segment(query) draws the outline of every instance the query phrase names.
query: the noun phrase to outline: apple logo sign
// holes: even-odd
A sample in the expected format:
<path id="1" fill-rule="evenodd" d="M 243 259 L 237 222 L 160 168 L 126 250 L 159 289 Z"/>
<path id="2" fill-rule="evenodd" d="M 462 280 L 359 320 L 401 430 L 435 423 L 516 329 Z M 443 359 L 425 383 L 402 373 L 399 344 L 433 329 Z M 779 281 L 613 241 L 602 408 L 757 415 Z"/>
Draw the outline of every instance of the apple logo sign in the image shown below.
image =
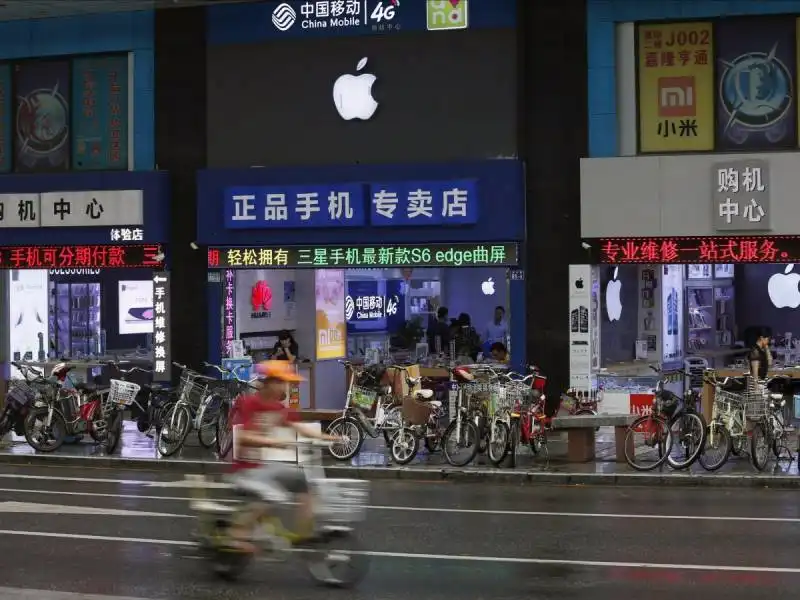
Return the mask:
<path id="1" fill-rule="evenodd" d="M 618 273 L 618 267 L 615 267 L 613 274 L 612 280 L 607 283 L 605 295 L 607 313 L 609 321 L 619 321 L 622 311 L 621 292 L 622 283 L 617 279 Z"/>
<path id="2" fill-rule="evenodd" d="M 574 283 L 576 289 L 583 289 L 584 285 L 584 283 L 583 278 L 578 278 Z"/>
<path id="3" fill-rule="evenodd" d="M 768 281 L 768 295 L 773 305 L 777 308 L 790 308 L 794 309 L 800 307 L 800 274 L 793 272 L 794 264 L 788 264 L 785 268 L 783 273 L 777 273 L 772 275 Z"/>
<path id="4" fill-rule="evenodd" d="M 481 286 L 481 290 L 484 295 L 490 296 L 495 294 L 495 283 L 490 276 L 487 280 L 482 282 Z"/>
<path id="5" fill-rule="evenodd" d="M 347 121 L 355 119 L 366 120 L 370 119 L 376 111 L 378 104 L 372 96 L 372 87 L 376 79 L 375 75 L 368 73 L 364 73 L 360 75 L 343 74 L 335 82 L 333 88 L 333 97 L 336 108 L 340 116 Z M 361 71 L 366 65 L 368 60 L 365 56 L 357 63 L 357 71 Z"/>

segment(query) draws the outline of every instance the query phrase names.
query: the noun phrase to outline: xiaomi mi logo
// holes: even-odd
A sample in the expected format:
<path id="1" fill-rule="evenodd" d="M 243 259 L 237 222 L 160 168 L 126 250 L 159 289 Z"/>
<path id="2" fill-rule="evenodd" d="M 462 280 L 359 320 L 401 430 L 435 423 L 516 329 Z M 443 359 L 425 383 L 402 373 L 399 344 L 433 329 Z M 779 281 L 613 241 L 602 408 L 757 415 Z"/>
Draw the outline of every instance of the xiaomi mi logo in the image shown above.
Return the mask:
<path id="1" fill-rule="evenodd" d="M 659 77 L 658 82 L 659 108 L 659 117 L 689 117 L 696 116 L 695 80 L 694 76 L 682 76 L 678 77 Z"/>

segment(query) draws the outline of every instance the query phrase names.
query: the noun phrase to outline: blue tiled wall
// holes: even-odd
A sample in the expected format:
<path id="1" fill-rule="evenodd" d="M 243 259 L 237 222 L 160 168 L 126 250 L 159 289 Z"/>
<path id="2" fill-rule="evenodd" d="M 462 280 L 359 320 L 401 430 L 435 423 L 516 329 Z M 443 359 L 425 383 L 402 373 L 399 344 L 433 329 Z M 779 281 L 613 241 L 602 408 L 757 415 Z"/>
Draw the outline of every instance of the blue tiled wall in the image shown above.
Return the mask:
<path id="1" fill-rule="evenodd" d="M 728 16 L 771 14 L 800 14 L 800 0 L 588 0 L 588 25 L 587 30 L 589 102 L 589 156 L 594 157 L 617 156 L 617 131 L 615 65 L 615 23 L 654 20 L 674 20 Z"/>
<path id="2" fill-rule="evenodd" d="M 150 10 L 125 13 L 115 13 L 66 18 L 0 22 L 0 60 L 67 55 L 134 51 L 134 121 L 132 133 L 134 137 L 134 165 L 136 170 L 151 170 L 155 168 L 154 147 L 154 51 L 153 14 Z"/>

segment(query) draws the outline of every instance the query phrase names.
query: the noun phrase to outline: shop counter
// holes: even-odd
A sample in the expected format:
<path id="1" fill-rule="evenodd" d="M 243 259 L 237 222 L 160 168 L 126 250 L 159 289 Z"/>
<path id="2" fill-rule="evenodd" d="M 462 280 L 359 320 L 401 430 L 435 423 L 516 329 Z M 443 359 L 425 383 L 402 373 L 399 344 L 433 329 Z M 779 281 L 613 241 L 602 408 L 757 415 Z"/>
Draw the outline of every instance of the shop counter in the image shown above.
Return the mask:
<path id="1" fill-rule="evenodd" d="M 711 420 L 715 391 L 715 387 L 704 380 L 701 401 L 701 411 L 706 420 Z M 767 377 L 770 378 L 780 376 L 787 377 L 800 384 L 800 368 L 796 367 L 791 368 L 778 368 L 769 371 Z M 718 379 L 722 379 L 726 377 L 742 377 L 750 372 L 740 368 L 725 368 L 712 371 Z"/>

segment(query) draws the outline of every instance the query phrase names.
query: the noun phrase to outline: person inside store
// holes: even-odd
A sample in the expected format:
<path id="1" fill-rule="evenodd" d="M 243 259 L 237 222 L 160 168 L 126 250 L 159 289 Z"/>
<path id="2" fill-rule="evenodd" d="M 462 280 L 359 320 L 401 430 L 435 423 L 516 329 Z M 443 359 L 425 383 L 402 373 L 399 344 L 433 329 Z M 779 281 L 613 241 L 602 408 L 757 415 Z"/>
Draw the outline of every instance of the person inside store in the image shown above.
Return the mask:
<path id="1" fill-rule="evenodd" d="M 262 461 L 261 448 L 286 448 L 287 444 L 276 436 L 278 428 L 292 428 L 301 437 L 336 442 L 340 440 L 300 423 L 298 413 L 294 410 L 286 407 L 283 402 L 287 383 L 297 383 L 304 380 L 287 361 L 271 360 L 257 364 L 255 370 L 259 383 L 258 391 L 241 398 L 233 423 L 235 430 L 233 459 L 231 480 L 234 486 L 242 492 L 253 495 L 257 500 L 237 513 L 230 531 L 234 549 L 246 552 L 255 552 L 257 548 L 250 538 L 256 524 L 267 512 L 269 504 L 286 504 L 292 501 L 296 502 L 296 525 L 293 530 L 302 539 L 313 536 L 313 509 L 306 478 L 301 468 L 283 463 Z"/>
<path id="2" fill-rule="evenodd" d="M 457 319 L 454 320 L 451 335 L 456 343 L 456 356 L 469 356 L 474 362 L 481 350 L 481 340 L 476 330 L 471 324 L 471 318 L 469 314 L 465 313 L 460 313 Z"/>
<path id="3" fill-rule="evenodd" d="M 427 333 L 429 351 L 433 354 L 437 353 L 436 338 L 440 338 L 440 350 L 445 353 L 449 347 L 450 335 L 450 327 L 448 324 L 448 308 L 442 306 L 437 310 L 436 317 L 431 319 L 428 324 Z"/>
<path id="4" fill-rule="evenodd" d="M 769 348 L 770 340 L 770 336 L 769 331 L 763 329 L 758 332 L 755 342 L 748 355 L 748 361 L 750 368 L 750 376 L 759 380 L 765 380 L 772 363 L 772 356 Z"/>
<path id="5" fill-rule="evenodd" d="M 493 361 L 504 364 L 508 363 L 510 359 L 510 356 L 504 344 L 500 342 L 496 342 L 491 345 L 490 354 Z"/>
<path id="6" fill-rule="evenodd" d="M 496 342 L 505 343 L 508 335 L 508 324 L 505 318 L 505 310 L 503 306 L 497 306 L 494 311 L 493 319 L 487 324 L 484 334 L 484 343 L 493 344 Z"/>
<path id="7" fill-rule="evenodd" d="M 291 362 L 296 362 L 299 350 L 299 346 L 289 330 L 282 330 L 279 335 L 278 340 L 273 348 L 271 356 L 272 360 L 285 360 Z"/>

